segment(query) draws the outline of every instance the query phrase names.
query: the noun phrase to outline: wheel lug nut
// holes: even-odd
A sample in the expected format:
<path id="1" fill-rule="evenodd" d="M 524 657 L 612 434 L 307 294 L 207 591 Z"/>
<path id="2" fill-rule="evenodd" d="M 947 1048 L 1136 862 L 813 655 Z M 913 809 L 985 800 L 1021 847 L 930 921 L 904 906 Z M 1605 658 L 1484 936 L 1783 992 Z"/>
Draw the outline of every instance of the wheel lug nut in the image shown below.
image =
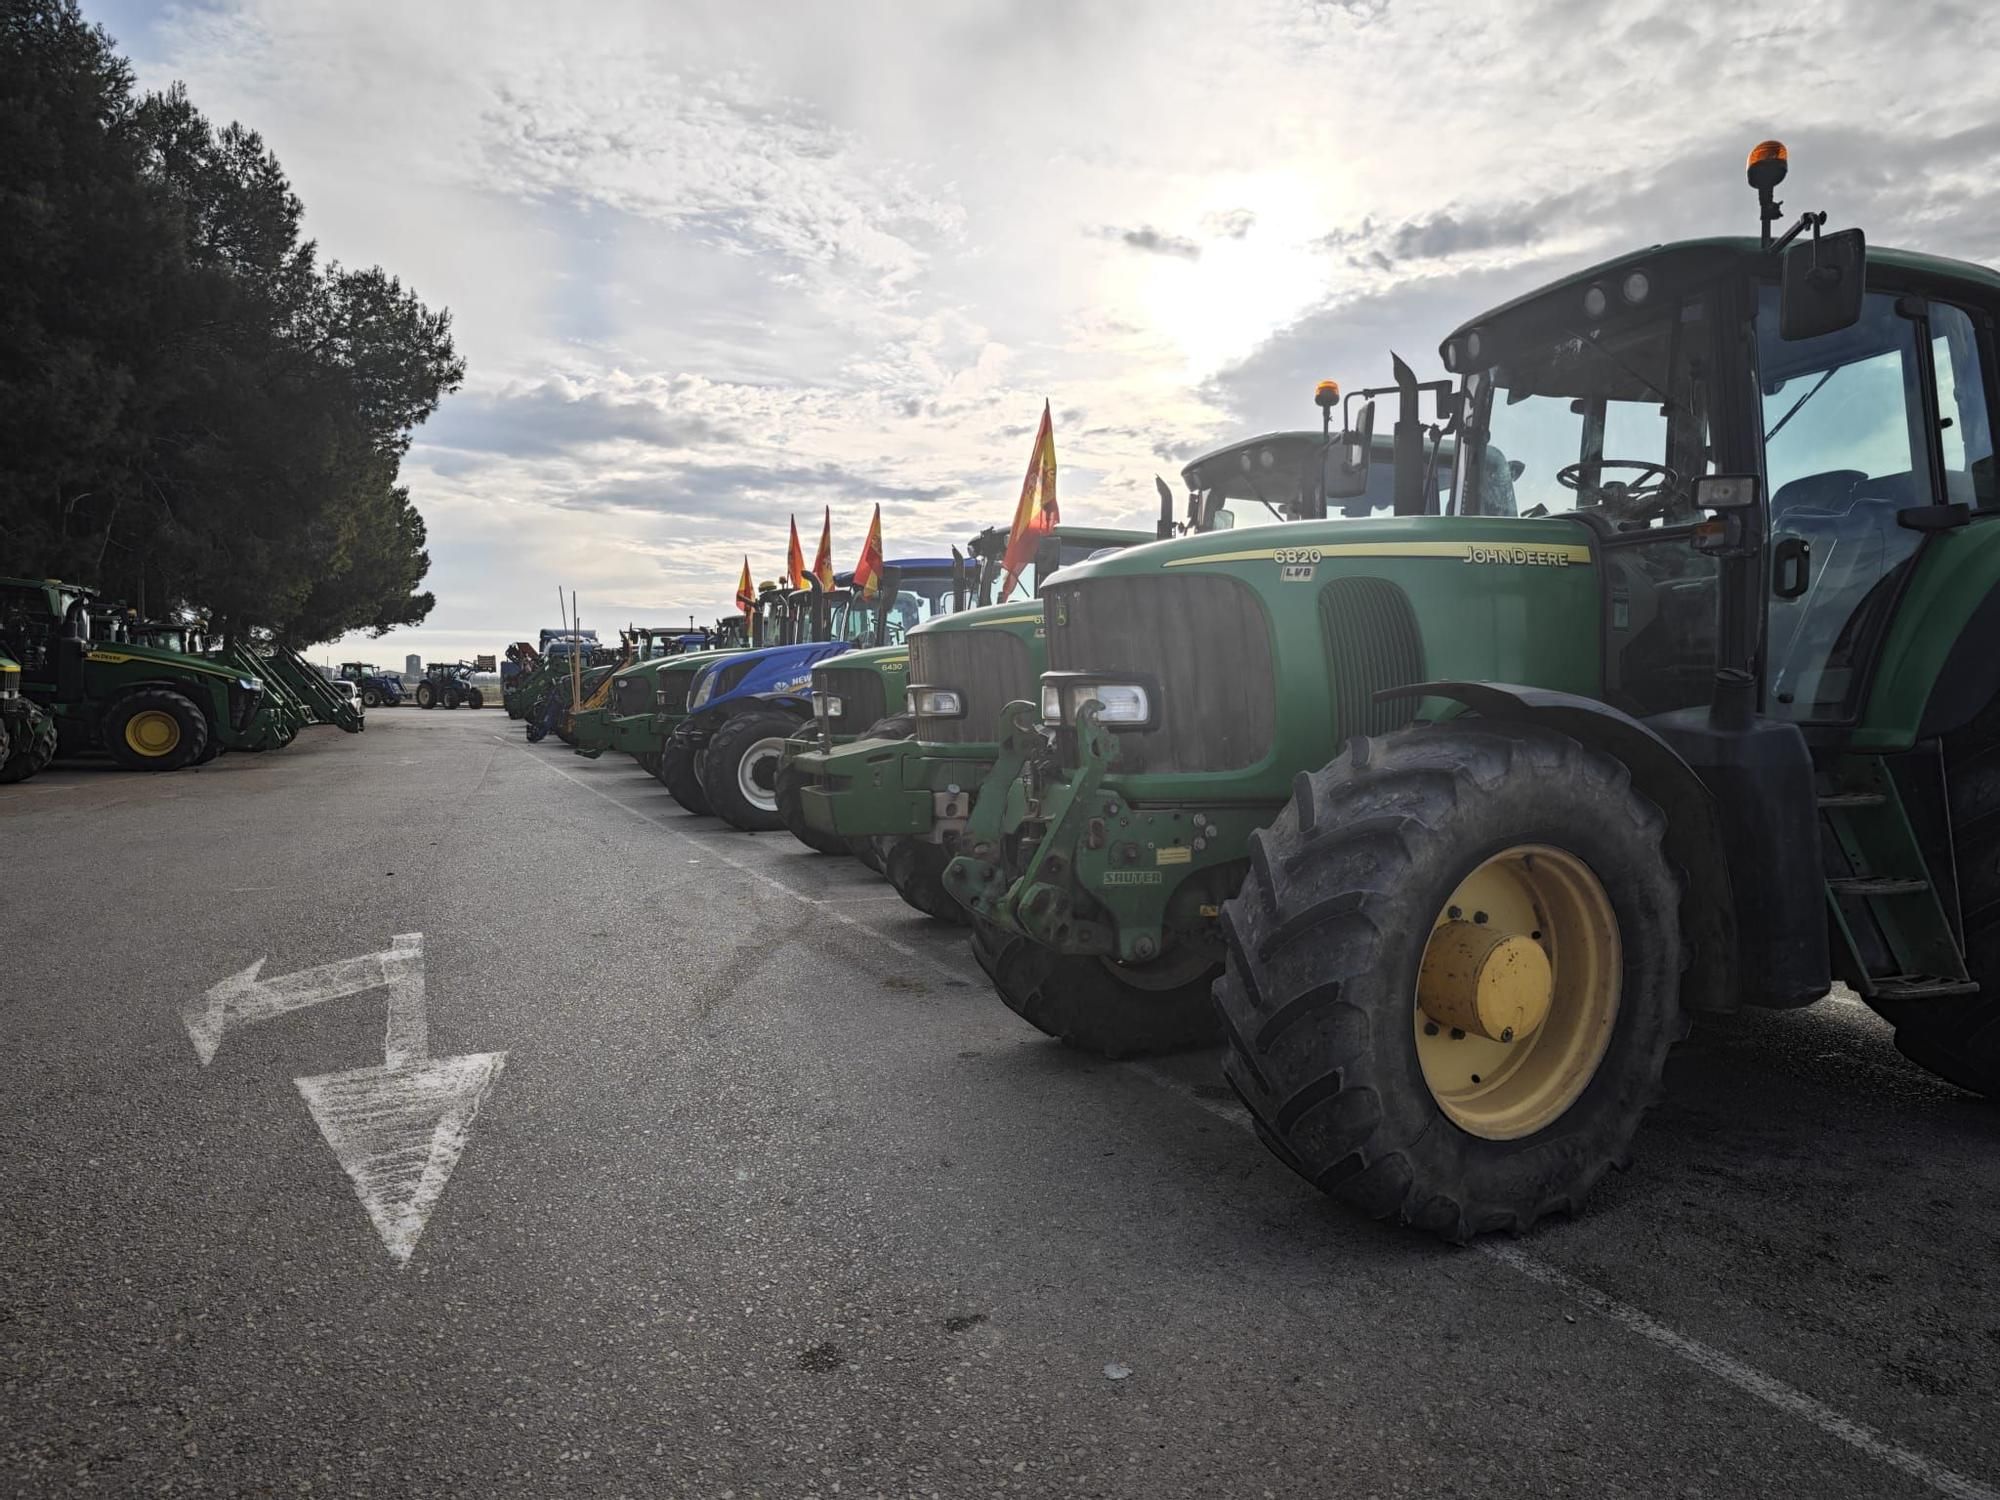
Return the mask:
<path id="1" fill-rule="evenodd" d="M 1450 1032 L 1451 1039 L 1456 1040 L 1464 1039 L 1466 1034 L 1464 1030 L 1457 1027 L 1453 1027 Z"/>
<path id="2" fill-rule="evenodd" d="M 1425 1036 L 1436 1036 L 1440 1029 L 1436 1022 L 1432 1021 L 1426 1021 L 1423 1028 Z"/>
<path id="3" fill-rule="evenodd" d="M 1488 915 L 1484 912 L 1475 912 L 1473 918 L 1474 923 L 1484 925 L 1488 920 Z"/>

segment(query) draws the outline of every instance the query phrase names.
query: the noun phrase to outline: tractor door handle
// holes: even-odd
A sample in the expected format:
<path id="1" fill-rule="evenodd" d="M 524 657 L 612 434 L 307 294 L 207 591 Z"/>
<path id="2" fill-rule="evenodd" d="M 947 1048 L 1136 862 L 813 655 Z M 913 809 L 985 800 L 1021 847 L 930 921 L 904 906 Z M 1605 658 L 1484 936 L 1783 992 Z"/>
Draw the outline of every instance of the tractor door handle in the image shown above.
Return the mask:
<path id="1" fill-rule="evenodd" d="M 1780 539 L 1773 550 L 1772 573 L 1772 592 L 1780 600 L 1798 599 L 1808 589 L 1810 574 L 1810 543 L 1802 537 L 1791 536 Z"/>

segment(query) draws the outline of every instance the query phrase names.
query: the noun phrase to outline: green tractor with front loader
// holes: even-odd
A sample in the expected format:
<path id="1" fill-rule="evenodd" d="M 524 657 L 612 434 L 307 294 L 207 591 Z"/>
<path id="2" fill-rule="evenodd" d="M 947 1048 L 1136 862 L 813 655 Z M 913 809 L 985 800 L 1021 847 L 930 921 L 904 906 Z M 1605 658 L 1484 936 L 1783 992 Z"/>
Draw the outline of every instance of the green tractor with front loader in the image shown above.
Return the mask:
<path id="1" fill-rule="evenodd" d="M 278 732 L 262 678 L 239 665 L 138 642 L 92 639 L 92 591 L 58 581 L 0 578 L 0 649 L 21 667 L 21 693 L 53 718 L 62 753 L 103 751 L 125 770 L 168 771 L 204 763 L 225 749 L 263 748 Z"/>
<path id="2" fill-rule="evenodd" d="M 1971 1091 L 2000 1095 L 2000 527 L 1993 443 L 2000 274 L 1932 256 L 1875 249 L 1810 213 L 1774 240 L 1783 149 L 1769 142 L 1750 157 L 1764 234 L 1654 246 L 1578 273 L 1471 320 L 1444 340 L 1439 422 L 1425 424 L 1416 377 L 1398 370 L 1394 514 L 1161 542 L 1073 569 L 1044 593 L 1049 665 L 1037 703 L 1015 703 L 946 882 L 975 910 L 979 956 L 1008 1004 L 1048 1032 L 1127 1052 L 1185 1034 L 1212 978 L 1230 1081 L 1276 1154 L 1318 1187 L 1367 1213 L 1457 1240 L 1575 1210 L 1629 1147 L 1692 1013 L 1811 1005 L 1839 978 L 1891 1023 L 1906 1055 Z M 1352 490 L 1372 406 L 1345 428 L 1332 493 Z M 1456 439 L 1446 504 L 1425 503 L 1440 428 Z"/>

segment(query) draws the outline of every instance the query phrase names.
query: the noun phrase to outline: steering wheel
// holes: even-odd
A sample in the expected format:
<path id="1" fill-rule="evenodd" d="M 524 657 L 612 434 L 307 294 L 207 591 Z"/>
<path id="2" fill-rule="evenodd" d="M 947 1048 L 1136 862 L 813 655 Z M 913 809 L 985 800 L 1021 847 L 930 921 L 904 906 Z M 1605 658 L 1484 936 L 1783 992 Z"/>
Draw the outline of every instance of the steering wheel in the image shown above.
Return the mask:
<path id="1" fill-rule="evenodd" d="M 1576 463 L 1565 466 L 1555 475 L 1559 485 L 1583 497 L 1583 503 L 1600 506 L 1621 524 L 1644 522 L 1665 513 L 1681 488 L 1681 478 L 1672 468 L 1660 463 L 1604 459 L 1589 464 Z M 1633 479 L 1587 483 L 1584 477 L 1586 470 L 1613 470 L 1635 471 Z"/>

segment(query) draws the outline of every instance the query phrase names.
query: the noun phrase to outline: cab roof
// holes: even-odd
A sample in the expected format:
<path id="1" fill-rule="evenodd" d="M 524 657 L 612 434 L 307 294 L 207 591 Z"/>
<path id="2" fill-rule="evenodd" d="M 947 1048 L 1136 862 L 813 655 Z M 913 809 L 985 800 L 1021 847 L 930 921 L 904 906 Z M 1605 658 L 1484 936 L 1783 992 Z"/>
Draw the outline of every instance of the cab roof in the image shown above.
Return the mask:
<path id="1" fill-rule="evenodd" d="M 1526 306 L 1570 288 L 1580 292 L 1596 281 L 1615 286 L 1630 271 L 1644 269 L 1666 272 L 1667 285 L 1686 285 L 1719 274 L 1733 265 L 1764 258 L 1767 253 L 1757 238 L 1746 236 L 1720 236 L 1657 244 L 1598 263 L 1533 289 L 1458 326 L 1440 342 L 1440 349 L 1476 328 L 1502 320 Z M 1867 254 L 1870 275 L 1889 270 L 1893 279 L 1960 286 L 1990 298 L 2000 296 L 2000 272 L 1978 264 L 1930 254 L 1870 245 Z M 1774 256 L 1770 262 L 1775 275 L 1777 261 Z"/>

